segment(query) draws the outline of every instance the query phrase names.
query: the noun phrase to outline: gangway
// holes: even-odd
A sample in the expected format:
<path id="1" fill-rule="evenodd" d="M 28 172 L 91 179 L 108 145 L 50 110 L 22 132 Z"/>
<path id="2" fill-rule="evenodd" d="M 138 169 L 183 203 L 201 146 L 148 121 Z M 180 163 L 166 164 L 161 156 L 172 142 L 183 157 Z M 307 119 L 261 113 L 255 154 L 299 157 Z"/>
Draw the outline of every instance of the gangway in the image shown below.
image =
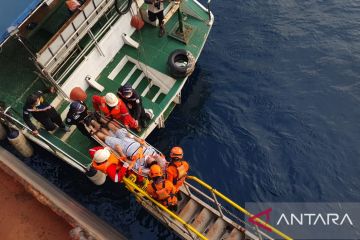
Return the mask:
<path id="1" fill-rule="evenodd" d="M 230 199 L 201 180 L 193 176 L 188 176 L 184 185 L 180 188 L 182 198 L 179 202 L 177 212 L 172 212 L 151 197 L 138 186 L 130 178 L 124 178 L 123 180 L 127 188 L 135 195 L 138 202 L 148 211 L 154 216 L 174 231 L 184 239 L 208 239 L 215 240 L 220 239 L 229 240 L 252 239 L 256 240 L 267 239 L 274 239 L 254 225 L 246 222 L 236 215 L 240 215 L 252 217 L 253 215 Z M 293 239 L 260 219 L 254 220 L 264 225 L 269 228 L 280 238 L 289 240 Z M 232 212 L 221 204 L 220 201 L 233 207 L 238 212 Z M 194 186 L 190 181 L 195 183 L 207 190 L 209 194 Z"/>

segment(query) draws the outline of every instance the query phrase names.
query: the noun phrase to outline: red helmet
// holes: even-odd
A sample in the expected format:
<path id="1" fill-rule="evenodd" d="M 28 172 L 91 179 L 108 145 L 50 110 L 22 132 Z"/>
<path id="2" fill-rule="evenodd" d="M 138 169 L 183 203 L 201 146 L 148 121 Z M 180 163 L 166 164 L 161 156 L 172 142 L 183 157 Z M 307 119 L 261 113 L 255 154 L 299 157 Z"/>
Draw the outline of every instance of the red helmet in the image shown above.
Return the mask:
<path id="1" fill-rule="evenodd" d="M 181 147 L 175 146 L 177 147 L 173 147 L 171 150 L 170 155 L 171 158 L 179 158 L 179 159 L 183 157 L 183 149 Z"/>

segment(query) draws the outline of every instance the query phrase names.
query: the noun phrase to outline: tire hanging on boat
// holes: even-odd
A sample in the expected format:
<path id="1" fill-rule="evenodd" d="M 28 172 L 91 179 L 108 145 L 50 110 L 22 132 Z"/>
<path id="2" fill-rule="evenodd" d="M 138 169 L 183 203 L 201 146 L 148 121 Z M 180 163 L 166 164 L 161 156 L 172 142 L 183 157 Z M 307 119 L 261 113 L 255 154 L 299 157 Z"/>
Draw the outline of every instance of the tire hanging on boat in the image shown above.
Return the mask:
<path id="1" fill-rule="evenodd" d="M 115 0 L 115 8 L 117 12 L 121 15 L 125 14 L 126 13 L 130 10 L 132 4 L 132 0 Z"/>
<path id="2" fill-rule="evenodd" d="M 191 52 L 184 49 L 177 49 L 172 52 L 169 56 L 168 61 L 168 65 L 170 73 L 171 76 L 177 78 L 183 78 L 188 76 L 194 71 L 195 67 L 195 59 Z"/>

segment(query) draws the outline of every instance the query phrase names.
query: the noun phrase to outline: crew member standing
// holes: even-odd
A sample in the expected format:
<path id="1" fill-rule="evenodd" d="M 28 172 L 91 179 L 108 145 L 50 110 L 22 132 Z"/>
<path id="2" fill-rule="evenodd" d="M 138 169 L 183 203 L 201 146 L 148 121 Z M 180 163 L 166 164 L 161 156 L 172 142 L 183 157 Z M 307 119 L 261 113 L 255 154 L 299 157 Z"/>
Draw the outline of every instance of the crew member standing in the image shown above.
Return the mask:
<path id="1" fill-rule="evenodd" d="M 67 115 L 65 120 L 66 124 L 71 125 L 76 125 L 78 129 L 83 135 L 88 137 L 91 138 L 91 135 L 87 129 L 86 130 L 85 124 L 90 121 L 90 117 L 88 114 L 88 109 L 85 103 L 81 101 L 75 101 L 70 104 L 70 106 L 69 111 Z"/>
<path id="2" fill-rule="evenodd" d="M 151 22 L 157 21 L 155 20 L 158 19 L 159 23 L 159 29 L 160 27 L 159 33 L 159 37 L 161 37 L 165 34 L 164 23 L 164 5 L 163 0 L 146 0 L 145 2 L 149 5 L 148 8 L 148 17 Z"/>
<path id="3" fill-rule="evenodd" d="M 42 124 L 47 131 L 51 131 L 55 130 L 57 126 L 68 132 L 70 127 L 65 126 L 60 116 L 55 109 L 51 105 L 44 101 L 43 95 L 46 93 L 54 93 L 56 92 L 54 87 L 31 94 L 27 99 L 25 104 L 23 108 L 23 117 L 24 121 L 29 127 L 34 135 L 39 135 L 38 131 L 36 127 L 31 120 L 32 115 L 36 120 Z"/>
<path id="4" fill-rule="evenodd" d="M 183 184 L 187 176 L 189 169 L 189 164 L 184 160 L 183 159 L 183 149 L 180 147 L 174 147 L 171 149 L 170 156 L 170 163 L 166 171 L 167 179 L 171 182 L 173 183 L 175 189 L 175 193 L 178 193 L 180 188 Z M 180 195 L 177 195 L 179 199 L 180 199 Z"/>
<path id="5" fill-rule="evenodd" d="M 174 187 L 172 183 L 164 177 L 161 167 L 157 164 L 153 164 L 150 168 L 149 176 L 151 179 L 147 187 L 147 193 L 156 200 L 163 204 L 163 205 L 168 207 L 170 210 L 175 211 L 177 210 L 177 198 L 174 193 Z"/>
<path id="6" fill-rule="evenodd" d="M 131 128 L 135 130 L 140 131 L 140 129 L 136 120 L 130 115 L 126 106 L 122 100 L 118 98 L 115 94 L 111 93 L 107 93 L 104 97 L 96 95 L 92 97 L 93 106 L 96 111 L 101 111 L 105 116 L 113 119 L 118 120 L 124 124 L 126 128 Z"/>
<path id="7" fill-rule="evenodd" d="M 132 117 L 144 128 L 147 126 L 147 120 L 150 120 L 151 118 L 145 111 L 143 107 L 142 100 L 138 93 L 133 89 L 131 85 L 127 84 L 124 84 L 126 85 L 120 87 L 118 90 L 117 94 L 121 100 L 125 103 Z"/>

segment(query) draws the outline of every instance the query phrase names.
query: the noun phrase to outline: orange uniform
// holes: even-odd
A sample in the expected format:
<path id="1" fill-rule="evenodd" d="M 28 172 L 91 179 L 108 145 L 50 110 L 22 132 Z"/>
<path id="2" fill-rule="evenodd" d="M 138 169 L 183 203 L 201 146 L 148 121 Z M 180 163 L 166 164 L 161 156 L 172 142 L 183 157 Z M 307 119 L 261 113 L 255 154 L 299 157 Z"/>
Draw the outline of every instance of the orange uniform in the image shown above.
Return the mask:
<path id="1" fill-rule="evenodd" d="M 173 161 L 175 160 L 173 160 L 170 164 L 166 170 L 167 180 L 168 180 L 173 183 L 175 189 L 175 193 L 177 193 L 184 182 L 186 178 L 187 174 L 189 170 L 189 165 L 186 161 L 182 160 Z"/>
<path id="2" fill-rule="evenodd" d="M 175 206 L 177 203 L 177 199 L 175 195 L 174 197 L 174 188 L 173 184 L 169 181 L 165 179 L 161 178 L 161 179 L 157 181 L 151 180 L 147 187 L 147 193 L 156 200 L 160 202 L 164 205 L 167 206 Z"/>
<path id="3" fill-rule="evenodd" d="M 103 112 L 106 117 L 110 117 L 114 119 L 118 120 L 123 123 L 126 127 L 128 127 L 136 129 L 138 125 L 135 119 L 130 115 L 126 106 L 120 98 L 118 102 L 118 103 L 115 107 L 111 108 L 108 107 L 105 100 L 105 97 L 94 95 L 92 99 L 93 106 L 96 111 L 100 111 Z"/>
<path id="4" fill-rule="evenodd" d="M 93 160 L 92 162 L 92 166 L 93 168 L 106 174 L 110 177 L 112 181 L 117 182 L 121 182 L 127 171 L 127 167 L 124 167 L 121 161 L 120 161 L 112 152 L 110 156 L 105 162 L 101 163 L 98 163 Z M 97 147 L 90 149 L 89 152 L 92 158 L 93 158 L 94 152 L 95 152 L 100 149 L 103 149 L 103 147 Z"/>

